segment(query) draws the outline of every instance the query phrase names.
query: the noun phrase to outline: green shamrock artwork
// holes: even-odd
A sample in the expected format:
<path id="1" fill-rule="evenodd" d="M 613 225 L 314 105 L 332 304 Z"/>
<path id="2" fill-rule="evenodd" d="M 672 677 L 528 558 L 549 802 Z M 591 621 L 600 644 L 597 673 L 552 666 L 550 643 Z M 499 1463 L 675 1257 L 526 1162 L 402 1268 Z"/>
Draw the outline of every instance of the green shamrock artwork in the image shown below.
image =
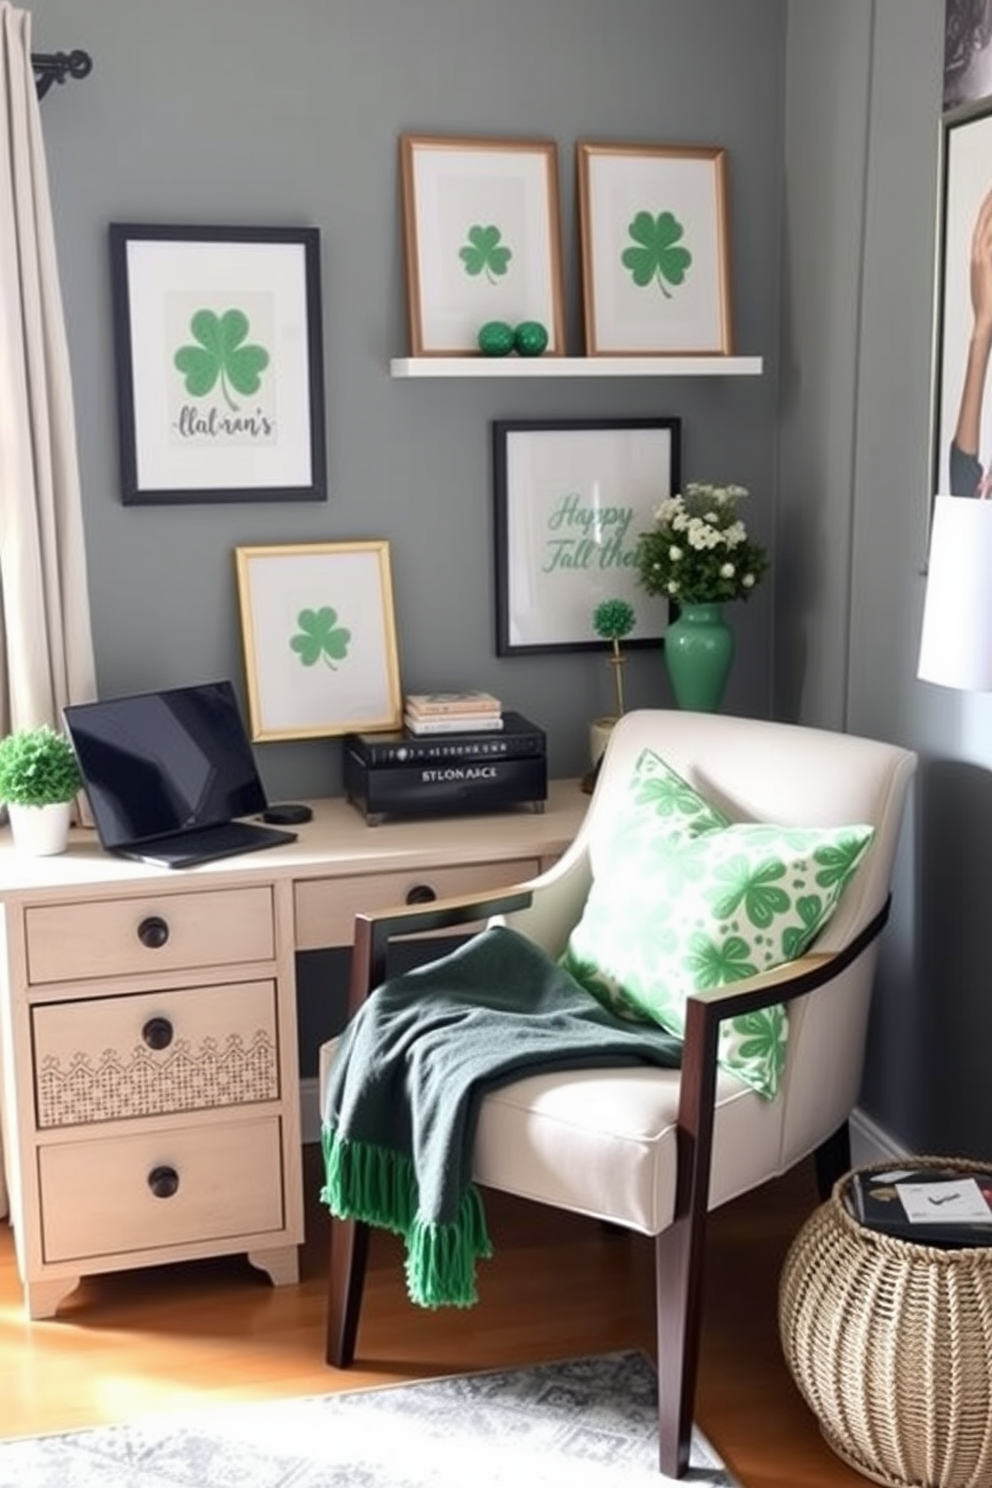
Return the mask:
<path id="1" fill-rule="evenodd" d="M 300 611 L 297 617 L 299 632 L 290 639 L 290 647 L 298 656 L 303 667 L 312 667 L 322 658 L 327 666 L 336 671 L 335 662 L 343 661 L 347 656 L 351 638 L 351 631 L 338 624 L 340 617 L 336 611 L 328 605 L 316 610 L 305 608 Z"/>
<path id="2" fill-rule="evenodd" d="M 462 260 L 467 274 L 474 277 L 484 273 L 491 285 L 507 273 L 512 252 L 506 245 L 501 243 L 502 234 L 499 228 L 493 225 L 483 226 L 477 224 L 468 229 L 468 243 L 459 249 L 459 256 Z"/>
<path id="3" fill-rule="evenodd" d="M 229 408 L 238 410 L 230 389 L 244 395 L 256 394 L 260 386 L 260 374 L 269 365 L 270 355 L 261 345 L 243 344 L 249 332 L 249 320 L 242 310 L 230 309 L 219 315 L 208 309 L 199 309 L 191 318 L 190 331 L 198 345 L 183 345 L 175 353 L 174 364 L 185 380 L 186 391 L 191 397 L 202 398 L 212 391 L 217 381 Z"/>
<path id="4" fill-rule="evenodd" d="M 673 297 L 666 285 L 678 286 L 682 284 L 692 263 L 692 254 L 679 243 L 685 229 L 671 211 L 664 211 L 655 216 L 648 210 L 638 212 L 628 228 L 629 235 L 638 246 L 626 248 L 621 255 L 622 264 L 630 271 L 635 286 L 644 288 L 655 282 L 667 299 Z"/>

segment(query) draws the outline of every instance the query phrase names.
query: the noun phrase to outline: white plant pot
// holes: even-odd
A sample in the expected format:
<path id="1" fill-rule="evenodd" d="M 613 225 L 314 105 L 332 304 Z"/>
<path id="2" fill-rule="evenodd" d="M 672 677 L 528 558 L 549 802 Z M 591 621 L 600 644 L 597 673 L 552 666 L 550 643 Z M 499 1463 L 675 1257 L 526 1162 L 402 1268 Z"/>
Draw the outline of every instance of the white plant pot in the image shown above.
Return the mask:
<path id="1" fill-rule="evenodd" d="M 603 716 L 592 721 L 590 725 L 589 740 L 589 746 L 590 758 L 592 766 L 596 766 L 608 743 L 613 729 L 618 721 L 616 716 Z"/>
<path id="2" fill-rule="evenodd" d="M 22 805 L 8 802 L 7 808 L 15 847 L 21 852 L 33 856 L 46 856 L 60 854 L 66 850 L 70 826 L 72 801 L 40 806 Z"/>

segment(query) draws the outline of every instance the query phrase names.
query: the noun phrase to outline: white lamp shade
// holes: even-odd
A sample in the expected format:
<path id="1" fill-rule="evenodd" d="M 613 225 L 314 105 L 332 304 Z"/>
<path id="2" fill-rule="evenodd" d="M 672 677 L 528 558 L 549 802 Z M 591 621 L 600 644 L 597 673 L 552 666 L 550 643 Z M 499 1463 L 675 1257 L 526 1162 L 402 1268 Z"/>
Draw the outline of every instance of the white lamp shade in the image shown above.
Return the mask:
<path id="1" fill-rule="evenodd" d="M 920 679 L 963 690 L 992 691 L 992 500 L 937 495 L 934 505 L 918 671 Z"/>

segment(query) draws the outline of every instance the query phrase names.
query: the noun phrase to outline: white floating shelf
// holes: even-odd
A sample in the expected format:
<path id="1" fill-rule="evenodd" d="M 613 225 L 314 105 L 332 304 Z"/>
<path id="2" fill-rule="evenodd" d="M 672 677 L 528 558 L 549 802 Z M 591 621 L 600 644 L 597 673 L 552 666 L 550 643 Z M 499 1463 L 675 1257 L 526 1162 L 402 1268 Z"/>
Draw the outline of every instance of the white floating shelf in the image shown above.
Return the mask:
<path id="1" fill-rule="evenodd" d="M 751 376 L 761 374 L 764 365 L 762 357 L 711 356 L 563 357 L 545 356 L 529 358 L 512 355 L 504 358 L 480 356 L 438 356 L 395 358 L 390 361 L 390 376 L 394 378 L 509 377 L 624 377 Z"/>

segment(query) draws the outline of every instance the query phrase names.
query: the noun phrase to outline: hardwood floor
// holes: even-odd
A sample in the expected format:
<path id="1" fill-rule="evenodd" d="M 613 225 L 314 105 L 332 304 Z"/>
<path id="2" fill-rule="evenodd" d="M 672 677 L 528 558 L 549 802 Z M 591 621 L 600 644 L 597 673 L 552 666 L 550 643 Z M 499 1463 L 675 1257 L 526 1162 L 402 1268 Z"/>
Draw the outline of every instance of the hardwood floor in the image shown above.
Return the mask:
<path id="1" fill-rule="evenodd" d="M 649 1242 L 491 1193 L 485 1197 L 496 1256 L 480 1270 L 481 1301 L 474 1309 L 427 1312 L 410 1305 L 404 1293 L 398 1241 L 376 1233 L 356 1365 L 343 1373 L 323 1363 L 327 1219 L 319 1204 L 319 1149 L 307 1147 L 305 1167 L 310 1204 L 300 1286 L 275 1288 L 241 1256 L 87 1279 L 64 1303 L 56 1320 L 31 1323 L 24 1314 L 10 1228 L 0 1224 L 0 1437 L 61 1430 L 208 1403 L 309 1394 L 624 1348 L 653 1349 L 652 1261 Z M 708 1244 L 705 1323 L 696 1417 L 745 1488 L 843 1488 L 866 1483 L 831 1454 L 786 1370 L 777 1337 L 776 1284 L 787 1246 L 817 1201 L 811 1163 L 712 1215 Z"/>

